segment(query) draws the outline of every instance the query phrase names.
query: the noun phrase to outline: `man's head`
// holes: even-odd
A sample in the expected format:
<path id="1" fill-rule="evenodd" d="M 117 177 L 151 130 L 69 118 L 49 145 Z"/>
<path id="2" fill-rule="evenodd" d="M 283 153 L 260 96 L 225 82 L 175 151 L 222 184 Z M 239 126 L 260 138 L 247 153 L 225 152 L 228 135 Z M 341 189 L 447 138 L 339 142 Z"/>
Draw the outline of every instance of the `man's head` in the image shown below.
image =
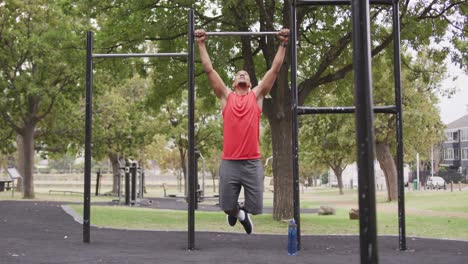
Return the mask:
<path id="1" fill-rule="evenodd" d="M 247 89 L 251 88 L 251 83 L 249 74 L 244 70 L 241 70 L 236 73 L 233 85 L 235 89 Z"/>

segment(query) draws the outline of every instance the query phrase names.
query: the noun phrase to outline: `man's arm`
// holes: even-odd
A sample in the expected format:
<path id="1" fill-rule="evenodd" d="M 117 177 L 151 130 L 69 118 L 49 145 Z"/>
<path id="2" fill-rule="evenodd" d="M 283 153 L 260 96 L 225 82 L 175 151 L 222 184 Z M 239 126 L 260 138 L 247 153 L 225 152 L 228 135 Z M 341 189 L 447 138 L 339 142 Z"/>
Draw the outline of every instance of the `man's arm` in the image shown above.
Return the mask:
<path id="1" fill-rule="evenodd" d="M 221 101 L 223 108 L 225 104 L 230 91 L 226 86 L 223 81 L 219 75 L 214 69 L 211 62 L 209 55 L 206 48 L 205 42 L 207 38 L 206 32 L 203 30 L 196 30 L 195 33 L 196 40 L 198 44 L 199 52 L 203 68 L 207 76 L 211 86 L 215 94 Z"/>
<path id="2" fill-rule="evenodd" d="M 280 41 L 280 45 L 279 46 L 271 67 L 267 72 L 260 83 L 253 90 L 257 96 L 257 100 L 262 100 L 264 96 L 266 96 L 272 88 L 275 81 L 280 70 L 286 53 L 289 33 L 289 29 L 283 29 L 278 32 L 278 37 Z"/>

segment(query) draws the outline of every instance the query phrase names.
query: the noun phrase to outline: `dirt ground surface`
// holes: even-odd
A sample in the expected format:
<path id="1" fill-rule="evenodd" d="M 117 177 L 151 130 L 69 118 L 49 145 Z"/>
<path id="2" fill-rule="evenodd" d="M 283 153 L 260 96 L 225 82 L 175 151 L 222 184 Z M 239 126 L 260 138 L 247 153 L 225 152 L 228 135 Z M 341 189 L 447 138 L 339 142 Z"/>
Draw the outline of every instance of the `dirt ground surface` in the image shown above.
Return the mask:
<path id="1" fill-rule="evenodd" d="M 302 249 L 297 256 L 288 256 L 286 252 L 287 237 L 282 235 L 254 235 L 212 232 L 195 232 L 195 251 L 187 251 L 188 240 L 186 232 L 135 231 L 91 227 L 91 243 L 83 243 L 83 227 L 62 209 L 62 202 L 14 201 L 0 201 L 0 264 L 19 263 L 46 264 L 63 263 L 110 264 L 133 263 L 265 263 L 360 263 L 359 236 L 302 236 Z M 398 237 L 378 237 L 379 263 L 458 264 L 468 263 L 468 241 L 442 240 L 407 237 L 408 251 L 398 251 Z"/>

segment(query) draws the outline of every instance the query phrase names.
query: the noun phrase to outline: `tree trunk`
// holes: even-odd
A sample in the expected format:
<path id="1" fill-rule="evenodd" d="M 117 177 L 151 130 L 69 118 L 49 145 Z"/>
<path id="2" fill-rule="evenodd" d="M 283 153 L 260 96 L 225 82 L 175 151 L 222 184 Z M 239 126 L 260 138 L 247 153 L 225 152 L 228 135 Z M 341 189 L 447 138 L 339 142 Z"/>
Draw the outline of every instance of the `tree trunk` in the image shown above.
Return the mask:
<path id="1" fill-rule="evenodd" d="M 9 164 L 9 166 L 14 166 L 16 167 L 18 171 L 22 178 L 19 178 L 17 182 L 17 186 L 16 187 L 18 192 L 23 192 L 23 187 L 25 171 L 24 169 L 25 165 L 25 160 L 24 153 L 23 148 L 24 150 L 23 143 L 23 138 L 22 136 L 18 134 L 16 138 L 17 147 L 18 155 L 18 159 L 16 165 L 14 164 Z"/>
<path id="2" fill-rule="evenodd" d="M 215 177 L 212 177 L 213 187 L 213 193 L 216 193 L 216 182 Z"/>
<path id="3" fill-rule="evenodd" d="M 376 142 L 376 150 L 377 158 L 379 162 L 380 166 L 384 173 L 385 177 L 388 196 L 388 201 L 392 201 L 397 200 L 398 196 L 397 189 L 397 174 L 396 165 L 392 155 L 391 156 L 390 148 L 388 144 L 384 142 Z"/>
<path id="4" fill-rule="evenodd" d="M 35 198 L 34 187 L 33 169 L 34 165 L 34 126 L 25 126 L 23 133 L 22 141 L 23 145 L 24 164 L 23 169 L 24 167 L 23 184 L 24 189 L 23 192 L 23 198 L 27 199 L 31 199 Z"/>
<path id="5" fill-rule="evenodd" d="M 275 116 L 277 120 L 270 120 L 271 132 L 272 136 L 273 160 L 274 199 L 273 208 L 273 219 L 278 220 L 289 219 L 293 217 L 293 183 L 292 164 L 291 159 L 292 155 L 291 138 L 292 131 L 290 117 L 290 113 L 286 112 L 283 116 L 281 113 Z"/>
<path id="6" fill-rule="evenodd" d="M 188 160 L 186 160 L 186 156 L 184 150 L 180 146 L 179 150 L 180 164 L 182 170 L 182 174 L 184 181 L 184 194 L 187 198 L 188 196 L 187 176 L 188 174 Z"/>
<path id="7" fill-rule="evenodd" d="M 112 166 L 112 173 L 113 177 L 112 186 L 112 193 L 114 194 L 118 194 L 119 190 L 119 186 L 118 185 L 121 174 L 120 173 L 120 168 L 119 155 L 115 153 L 109 151 L 108 156 Z M 123 185 L 121 182 L 121 186 Z"/>
<path id="8" fill-rule="evenodd" d="M 182 174 L 181 170 L 176 170 L 176 176 L 177 180 L 178 192 L 180 193 L 182 190 Z"/>
<path id="9" fill-rule="evenodd" d="M 218 170 L 216 169 L 214 169 L 210 171 L 211 175 L 212 175 L 213 189 L 213 193 L 216 193 L 216 177 L 218 174 Z"/>
<path id="10" fill-rule="evenodd" d="M 274 88 L 270 91 L 271 99 L 264 98 L 263 111 L 267 117 L 269 122 L 272 136 L 273 172 L 274 191 L 273 208 L 273 219 L 278 220 L 288 219 L 292 218 L 294 213 L 293 202 L 293 182 L 292 159 L 292 121 L 289 82 L 288 77 L 288 58 L 285 58 L 282 68 L 278 75 Z"/>
<path id="11" fill-rule="evenodd" d="M 339 190 L 339 194 L 342 195 L 344 194 L 343 189 L 343 184 L 342 175 L 343 169 L 340 167 L 333 167 L 333 166 L 331 167 L 334 172 L 337 179 Z"/>

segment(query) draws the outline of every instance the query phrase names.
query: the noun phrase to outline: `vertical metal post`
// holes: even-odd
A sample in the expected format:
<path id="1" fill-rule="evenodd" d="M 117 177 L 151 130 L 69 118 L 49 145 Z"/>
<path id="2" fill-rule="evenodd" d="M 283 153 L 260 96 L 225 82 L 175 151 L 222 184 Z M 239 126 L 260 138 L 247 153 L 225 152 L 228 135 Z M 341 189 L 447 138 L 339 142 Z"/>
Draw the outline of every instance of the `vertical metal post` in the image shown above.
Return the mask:
<path id="1" fill-rule="evenodd" d="M 417 183 L 416 188 L 413 189 L 417 190 L 421 190 L 420 183 L 420 166 L 419 168 L 420 164 L 419 153 L 416 153 L 416 171 Z"/>
<path id="2" fill-rule="evenodd" d="M 195 169 L 195 130 L 194 126 L 195 118 L 194 112 L 195 104 L 194 69 L 195 65 L 194 60 L 194 10 L 190 9 L 188 13 L 188 59 L 187 63 L 188 69 L 188 168 L 189 190 L 188 197 L 189 195 L 188 218 L 188 250 L 195 250 L 195 214 L 196 192 L 195 178 L 196 174 Z"/>
<path id="3" fill-rule="evenodd" d="M 294 218 L 297 225 L 297 245 L 298 249 L 301 249 L 301 239 L 300 210 L 299 181 L 298 148 L 298 126 L 297 113 L 298 101 L 297 78 L 297 31 L 296 10 L 295 1 L 291 1 L 290 10 L 290 28 L 291 30 L 289 38 L 291 53 L 290 51 L 291 61 L 291 102 L 292 142 L 292 150 L 293 196 Z"/>
<path id="4" fill-rule="evenodd" d="M 433 156 L 434 152 L 432 142 L 431 143 L 431 177 L 435 176 L 434 175 L 434 154 Z"/>
<path id="5" fill-rule="evenodd" d="M 145 186 L 145 176 L 144 167 L 141 167 L 140 173 L 141 173 L 140 179 L 141 183 L 140 198 L 142 199 L 144 198 Z"/>
<path id="6" fill-rule="evenodd" d="M 87 50 L 86 61 L 86 99 L 85 122 L 85 160 L 84 183 L 84 196 L 83 219 L 83 243 L 90 243 L 90 210 L 91 176 L 91 152 L 92 130 L 92 93 L 93 71 L 93 62 L 92 58 L 93 48 L 93 32 L 89 31 L 87 33 L 87 39 L 86 46 Z"/>
<path id="7" fill-rule="evenodd" d="M 137 163 L 135 162 L 134 161 L 131 165 L 130 169 L 131 179 L 131 204 L 132 206 L 135 205 L 136 201 L 137 183 Z"/>
<path id="8" fill-rule="evenodd" d="M 360 245 L 360 249 L 361 263 L 378 263 L 377 236 L 375 195 L 374 156 L 373 108 L 372 89 L 371 59 L 369 5 L 369 1 L 356 0 L 352 0 L 352 20 L 353 42 L 353 58 L 356 114 L 355 117 L 357 145 L 357 158 L 359 189 Z"/>
<path id="9" fill-rule="evenodd" d="M 122 179 L 123 175 L 120 172 L 119 170 L 118 185 L 118 204 L 119 206 L 121 202 L 122 188 Z M 122 169 L 121 167 L 120 169 Z"/>
<path id="10" fill-rule="evenodd" d="M 127 162 L 126 161 L 125 170 L 125 205 L 129 206 L 130 204 L 130 164 Z"/>
<path id="11" fill-rule="evenodd" d="M 397 112 L 396 115 L 396 133 L 397 151 L 396 159 L 398 186 L 398 209 L 399 231 L 399 250 L 406 250 L 406 236 L 405 213 L 404 184 L 404 168 L 403 161 L 404 163 L 403 140 L 403 122 L 402 103 L 401 80 L 401 66 L 400 43 L 400 30 L 399 7 L 398 0 L 393 0 L 392 7 L 393 14 L 392 19 L 393 19 L 394 55 L 393 53 L 394 61 L 394 74 L 395 96 L 395 104 Z"/>
<path id="12" fill-rule="evenodd" d="M 101 175 L 101 171 L 99 168 L 96 174 L 96 181 L 95 196 L 98 196 L 99 194 L 100 185 Z"/>

